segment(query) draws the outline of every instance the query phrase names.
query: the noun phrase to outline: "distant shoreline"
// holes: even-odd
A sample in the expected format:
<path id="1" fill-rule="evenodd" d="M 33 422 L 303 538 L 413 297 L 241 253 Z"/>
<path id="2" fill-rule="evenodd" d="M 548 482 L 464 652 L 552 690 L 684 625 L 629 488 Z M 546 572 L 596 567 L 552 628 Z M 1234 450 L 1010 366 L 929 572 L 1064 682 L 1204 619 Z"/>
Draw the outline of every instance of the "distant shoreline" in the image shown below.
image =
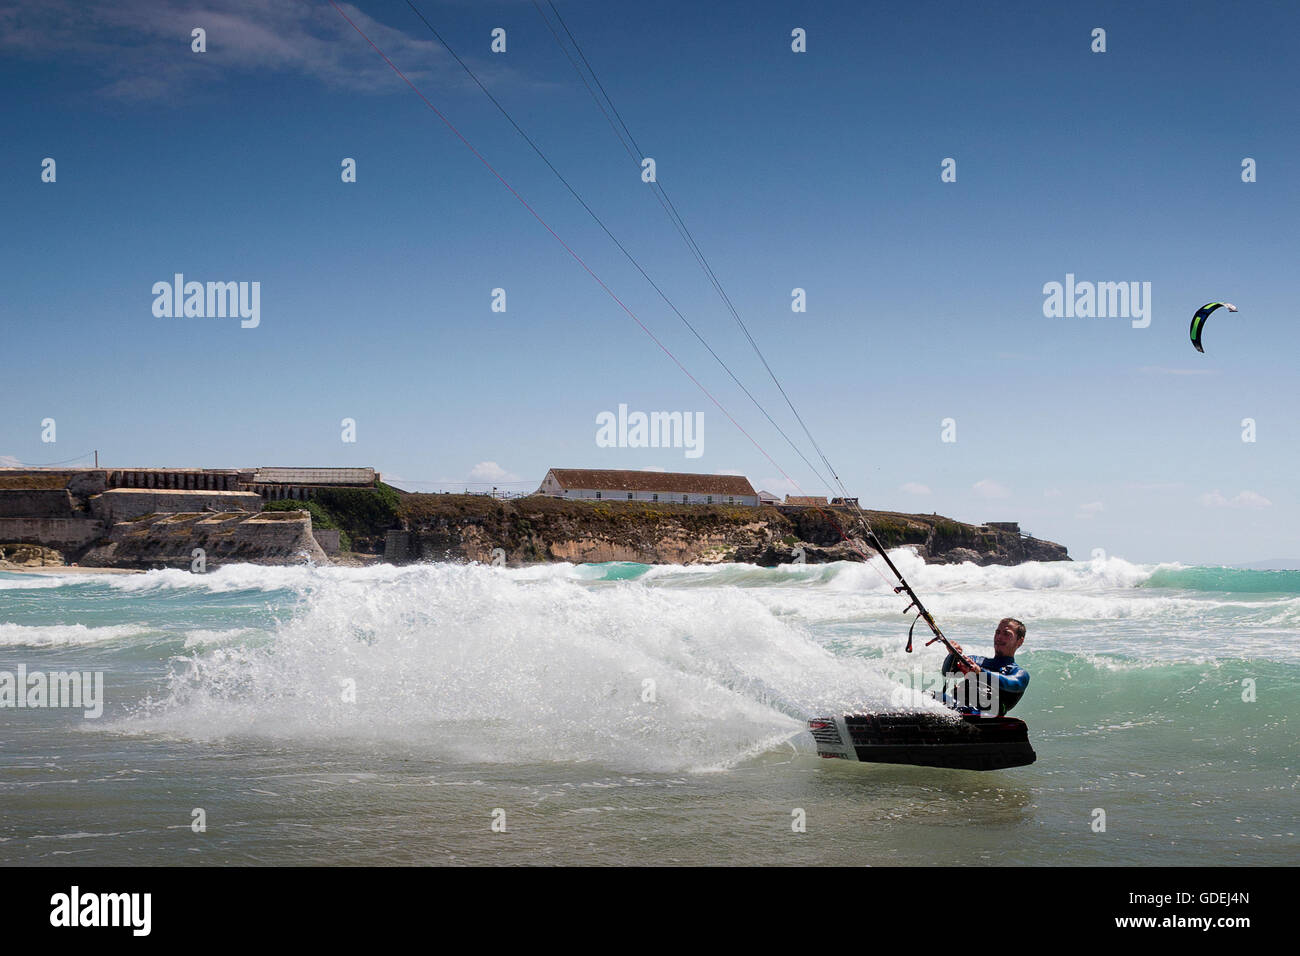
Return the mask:
<path id="1" fill-rule="evenodd" d="M 4 563 L 0 563 L 0 573 L 32 574 L 73 575 L 121 574 L 134 574 L 145 573 L 142 569 L 98 567 L 63 566 L 41 566 L 35 567 L 11 565 Z"/>
<path id="2" fill-rule="evenodd" d="M 1070 559 L 1064 545 L 1022 533 L 1018 521 L 961 522 L 941 515 L 876 511 L 814 498 L 800 503 L 750 505 L 649 500 L 576 498 L 539 494 L 504 500 L 488 495 L 407 493 L 383 483 L 374 469 L 142 470 L 85 469 L 65 472 L 0 469 L 0 566 L 32 573 L 78 573 L 95 568 L 142 570 L 162 567 L 209 570 L 232 564 L 286 565 L 454 560 L 513 566 L 553 562 L 594 563 L 613 561 L 684 565 L 732 562 L 768 566 L 869 560 L 877 548 L 909 547 L 928 564 L 1014 564 Z M 328 479 L 358 484 L 300 484 Z"/>

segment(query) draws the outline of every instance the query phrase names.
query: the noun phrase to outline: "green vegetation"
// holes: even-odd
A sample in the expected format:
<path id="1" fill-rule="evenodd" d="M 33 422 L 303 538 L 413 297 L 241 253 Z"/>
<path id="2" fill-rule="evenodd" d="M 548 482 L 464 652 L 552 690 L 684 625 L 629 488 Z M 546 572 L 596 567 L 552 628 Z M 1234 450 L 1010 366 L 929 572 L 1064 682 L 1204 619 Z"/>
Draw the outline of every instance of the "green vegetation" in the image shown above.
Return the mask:
<path id="1" fill-rule="evenodd" d="M 872 528 L 880 539 L 888 547 L 908 542 L 909 534 L 912 529 L 908 523 L 898 519 L 877 515 L 869 517 Z"/>
<path id="2" fill-rule="evenodd" d="M 684 523 L 687 527 L 698 528 L 748 523 L 758 520 L 771 520 L 772 515 L 751 507 L 712 505 L 685 505 L 662 502 L 630 501 L 611 499 L 598 501 L 561 499 L 543 496 L 531 496 L 502 502 L 482 495 L 436 494 L 408 494 L 401 497 L 396 514 L 411 527 L 476 519 L 484 522 L 501 521 L 512 515 L 516 522 L 527 522 L 529 527 L 563 519 L 589 522 L 593 520 L 618 526 L 639 525 L 669 519 Z"/>
<path id="3" fill-rule="evenodd" d="M 936 551 L 946 551 L 956 547 L 963 547 L 982 552 L 989 550 L 991 538 L 980 534 L 977 527 L 952 521 L 943 517 L 934 522 L 934 529 L 931 548 Z"/>
<path id="4" fill-rule="evenodd" d="M 380 483 L 374 487 L 362 488 L 330 487 L 315 488 L 311 500 L 284 499 L 267 503 L 265 509 L 270 512 L 305 510 L 310 512 L 314 528 L 339 530 L 340 534 L 340 548 L 345 551 L 382 552 L 385 533 L 399 524 L 398 514 L 401 497 L 398 491 L 390 486 Z"/>
<path id="5" fill-rule="evenodd" d="M 356 535 L 381 535 L 395 524 L 401 495 L 394 489 L 381 483 L 371 488 L 349 488 L 337 487 L 316 489 L 312 501 L 322 507 L 338 520 L 340 527 Z"/>
<path id="6" fill-rule="evenodd" d="M 326 529 L 339 530 L 340 550 L 352 551 L 352 542 L 350 536 L 335 519 L 331 513 L 315 501 L 304 501 L 292 499 L 284 499 L 265 503 L 264 512 L 296 512 L 305 510 L 310 513 L 313 529 Z"/>

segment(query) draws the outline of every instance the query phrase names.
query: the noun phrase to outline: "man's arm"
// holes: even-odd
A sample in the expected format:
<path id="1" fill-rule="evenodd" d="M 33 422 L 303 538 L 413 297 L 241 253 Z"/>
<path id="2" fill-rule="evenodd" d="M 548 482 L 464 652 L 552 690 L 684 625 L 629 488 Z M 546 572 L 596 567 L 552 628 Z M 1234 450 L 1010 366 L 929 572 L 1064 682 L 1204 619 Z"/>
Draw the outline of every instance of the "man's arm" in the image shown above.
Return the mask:
<path id="1" fill-rule="evenodd" d="M 1001 691 L 1019 694 L 1023 694 L 1027 687 L 1030 677 L 1029 673 L 1021 666 L 1014 664 L 1009 664 L 1000 671 L 996 673 Z"/>

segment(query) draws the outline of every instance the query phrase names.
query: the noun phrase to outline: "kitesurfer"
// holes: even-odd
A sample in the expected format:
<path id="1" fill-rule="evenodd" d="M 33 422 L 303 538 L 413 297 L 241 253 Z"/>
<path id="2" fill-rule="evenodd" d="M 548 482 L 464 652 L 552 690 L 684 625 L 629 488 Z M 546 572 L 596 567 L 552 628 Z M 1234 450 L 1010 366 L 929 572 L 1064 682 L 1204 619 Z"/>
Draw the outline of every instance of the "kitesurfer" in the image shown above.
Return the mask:
<path id="1" fill-rule="evenodd" d="M 960 645 L 954 644 L 941 669 L 944 674 L 977 675 L 974 681 L 965 682 L 968 689 L 972 683 L 985 685 L 980 703 L 986 703 L 983 708 L 959 703 L 945 694 L 942 700 L 964 713 L 981 713 L 996 704 L 998 717 L 1004 715 L 1014 707 L 1026 690 L 1030 677 L 1029 673 L 1014 661 L 1015 653 L 1024 642 L 1026 628 L 1022 622 L 1013 618 L 1004 618 L 999 623 L 993 639 L 995 653 L 993 657 L 965 655 Z M 992 681 L 995 677 L 997 682 L 995 690 Z M 980 679 L 981 673 L 989 676 Z"/>

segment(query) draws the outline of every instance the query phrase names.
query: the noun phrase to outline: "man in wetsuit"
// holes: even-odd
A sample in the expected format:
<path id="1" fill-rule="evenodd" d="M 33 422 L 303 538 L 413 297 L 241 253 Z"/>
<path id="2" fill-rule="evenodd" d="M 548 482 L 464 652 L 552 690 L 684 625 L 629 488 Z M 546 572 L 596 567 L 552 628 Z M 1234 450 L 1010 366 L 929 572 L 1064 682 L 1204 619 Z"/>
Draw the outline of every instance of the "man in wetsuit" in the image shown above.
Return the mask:
<path id="1" fill-rule="evenodd" d="M 997 703 L 997 716 L 1002 716 L 1014 707 L 1026 690 L 1030 677 L 1029 673 L 1015 662 L 1014 655 L 1023 643 L 1026 629 L 1024 623 L 1012 618 L 1004 618 L 999 623 L 993 639 L 995 656 L 964 655 L 960 645 L 953 644 L 954 652 L 950 652 L 940 669 L 945 675 L 956 674 L 967 675 L 966 686 L 969 690 L 972 684 L 984 684 L 983 693 L 973 694 L 978 700 L 955 701 L 945 693 L 943 700 L 963 713 L 991 712 L 993 702 Z"/>

